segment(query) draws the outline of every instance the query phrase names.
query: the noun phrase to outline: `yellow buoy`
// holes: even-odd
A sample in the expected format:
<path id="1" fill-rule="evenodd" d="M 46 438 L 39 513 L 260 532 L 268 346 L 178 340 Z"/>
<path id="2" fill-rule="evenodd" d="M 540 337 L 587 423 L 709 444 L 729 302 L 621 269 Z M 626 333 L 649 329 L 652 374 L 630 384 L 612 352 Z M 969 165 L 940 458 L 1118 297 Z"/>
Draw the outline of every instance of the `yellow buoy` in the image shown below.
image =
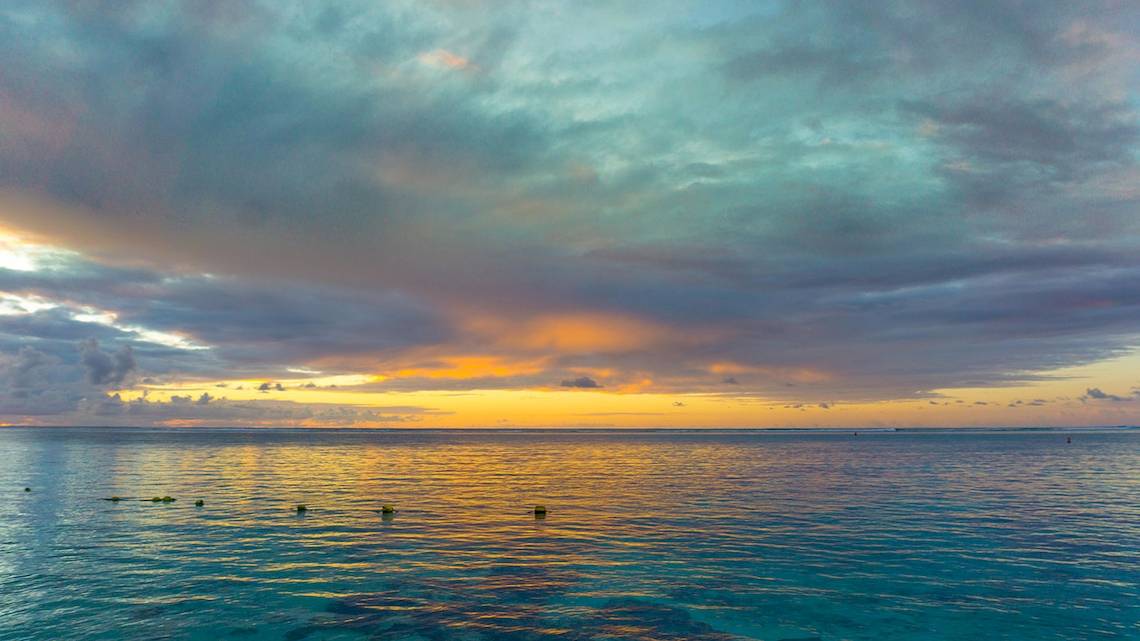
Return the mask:
<path id="1" fill-rule="evenodd" d="M 380 510 L 382 514 L 393 514 L 397 511 L 393 506 L 389 505 L 383 505 Z"/>

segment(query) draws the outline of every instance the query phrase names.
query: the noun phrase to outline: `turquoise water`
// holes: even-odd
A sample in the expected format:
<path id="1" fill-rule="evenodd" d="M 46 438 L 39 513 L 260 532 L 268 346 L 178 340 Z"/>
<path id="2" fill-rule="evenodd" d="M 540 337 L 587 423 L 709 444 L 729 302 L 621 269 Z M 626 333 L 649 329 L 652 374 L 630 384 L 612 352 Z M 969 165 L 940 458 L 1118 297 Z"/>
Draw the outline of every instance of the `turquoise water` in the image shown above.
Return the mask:
<path id="1" fill-rule="evenodd" d="M 1140 433 L 1077 433 L 1067 446 L 1064 433 L 677 434 L 637 433 L 603 434 L 198 430 L 0 429 L 0 639 L 568 640 L 913 639 L 1140 639 Z M 133 499 L 171 494 L 177 502 L 101 501 L 112 494 Z M 385 502 L 400 509 L 391 519 L 375 512 Z M 529 510 L 538 502 L 550 510 L 540 521 Z"/>

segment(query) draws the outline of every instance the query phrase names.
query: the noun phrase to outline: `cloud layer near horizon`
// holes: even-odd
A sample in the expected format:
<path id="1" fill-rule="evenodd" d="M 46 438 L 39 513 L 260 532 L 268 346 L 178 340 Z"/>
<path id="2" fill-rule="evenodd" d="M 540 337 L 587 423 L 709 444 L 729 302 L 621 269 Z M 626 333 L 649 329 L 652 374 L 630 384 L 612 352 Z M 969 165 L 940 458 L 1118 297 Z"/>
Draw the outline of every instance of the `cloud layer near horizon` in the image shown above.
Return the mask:
<path id="1" fill-rule="evenodd" d="M 3 415 L 13 417 L 77 411 L 85 398 L 107 403 L 106 390 L 154 381 L 298 378 L 297 371 L 367 376 L 358 391 L 543 389 L 726 394 L 808 404 L 922 398 L 940 389 L 1020 384 L 1054 370 L 1124 354 L 1140 334 L 1139 10 L 1128 3 L 1030 5 L 1015 2 L 677 3 L 226 2 L 13 2 L 0 10 L 0 224 L 41 244 L 27 266 L 0 271 L 10 313 L 0 316 L 0 346 L 7 368 Z"/>

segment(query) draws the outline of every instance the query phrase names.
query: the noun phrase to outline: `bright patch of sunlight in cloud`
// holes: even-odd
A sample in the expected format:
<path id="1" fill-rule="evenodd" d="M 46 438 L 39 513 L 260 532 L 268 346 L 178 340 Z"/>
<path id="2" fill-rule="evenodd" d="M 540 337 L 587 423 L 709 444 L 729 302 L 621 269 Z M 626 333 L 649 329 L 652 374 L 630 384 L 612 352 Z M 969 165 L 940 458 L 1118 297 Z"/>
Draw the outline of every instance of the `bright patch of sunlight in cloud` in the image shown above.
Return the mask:
<path id="1" fill-rule="evenodd" d="M 194 342 L 182 335 L 154 330 L 143 327 L 123 324 L 119 324 L 117 315 L 112 312 L 90 308 L 84 308 L 82 312 L 73 314 L 72 318 L 77 321 L 101 324 L 125 332 L 135 334 L 140 340 L 169 347 L 188 350 L 202 350 L 209 349 L 209 346 L 202 345 Z"/>
<path id="2" fill-rule="evenodd" d="M 57 307 L 58 305 L 40 297 L 30 296 L 24 296 L 6 293 L 0 293 L 0 315 L 20 315 L 33 313 Z"/>
<path id="3" fill-rule="evenodd" d="M 74 255 L 73 252 L 61 250 L 51 247 L 30 242 L 18 235 L 0 228 L 0 269 L 5 269 L 23 272 L 39 271 L 55 263 Z"/>

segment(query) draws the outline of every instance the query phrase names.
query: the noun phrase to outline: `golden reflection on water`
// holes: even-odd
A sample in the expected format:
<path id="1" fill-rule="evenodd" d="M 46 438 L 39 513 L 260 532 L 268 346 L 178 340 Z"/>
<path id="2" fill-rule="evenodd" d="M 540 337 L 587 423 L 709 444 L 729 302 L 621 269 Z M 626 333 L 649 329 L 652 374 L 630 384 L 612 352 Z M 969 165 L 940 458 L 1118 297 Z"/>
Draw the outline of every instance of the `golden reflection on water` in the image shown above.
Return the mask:
<path id="1" fill-rule="evenodd" d="M 269 504 L 284 508 L 302 502 L 310 507 L 310 517 L 334 514 L 339 516 L 378 508 L 383 503 L 397 504 L 403 516 L 410 512 L 446 514 L 450 522 L 486 522 L 492 514 L 497 518 L 530 513 L 535 504 L 551 504 L 551 512 L 598 518 L 646 516 L 701 503 L 705 486 L 715 483 L 719 489 L 742 480 L 732 469 L 747 470 L 747 482 L 763 481 L 765 467 L 777 461 L 750 451 L 745 457 L 738 449 L 685 445 L 666 449 L 651 445 L 565 442 L 540 444 L 507 441 L 498 443 L 410 445 L 358 443 L 346 446 L 312 445 L 301 443 L 262 447 L 243 445 L 220 448 L 193 447 L 133 453 L 116 460 L 105 494 L 145 497 L 175 493 L 186 500 L 209 498 L 208 508 L 236 507 L 235 518 L 246 511 L 261 514 Z M 795 459 L 781 454 L 778 463 L 783 467 L 796 464 Z"/>
<path id="2" fill-rule="evenodd" d="M 691 639 L 803 638 L 829 631 L 827 638 L 912 638 L 915 617 L 939 617 L 947 638 L 978 638 L 1015 615 L 1020 627 L 1009 638 L 1061 638 L 1078 620 L 1041 587 L 1063 580 L 1077 609 L 1098 609 L 1101 629 L 1112 634 L 1128 623 L 1121 613 L 1137 592 L 1137 569 L 1129 565 L 1140 540 L 1137 439 L 1124 436 L 1091 437 L 1067 449 L 1053 436 L 652 435 L 248 432 L 62 432 L 28 435 L 0 432 L 0 479 L 12 486 L 34 485 L 34 498 L 3 499 L 11 517 L 0 522 L 0 588 L 0 613 L 46 639 L 78 628 L 94 639 L 128 623 L 140 639 L 157 637 L 173 623 L 160 613 L 197 613 L 250 638 L 322 639 L 357 634 L 379 639 L 434 638 Z M 113 495 L 140 499 L 171 494 L 176 503 L 98 500 Z M 852 618 L 851 611 L 876 613 L 875 625 Z M 38 610 L 20 604 L 31 594 L 40 594 Z M 176 637 L 206 638 L 187 626 Z M 546 518 L 535 518 L 535 504 L 548 507 Z M 380 514 L 386 503 L 399 512 Z"/>

